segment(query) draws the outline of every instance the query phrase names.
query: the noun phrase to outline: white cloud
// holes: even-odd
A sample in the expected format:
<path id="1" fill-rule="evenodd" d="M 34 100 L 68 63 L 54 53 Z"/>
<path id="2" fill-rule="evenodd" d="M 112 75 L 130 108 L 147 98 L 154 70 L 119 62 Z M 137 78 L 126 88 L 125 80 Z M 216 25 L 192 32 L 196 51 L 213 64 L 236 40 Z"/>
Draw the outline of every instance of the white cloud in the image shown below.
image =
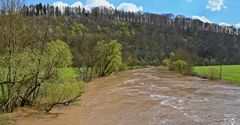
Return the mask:
<path id="1" fill-rule="evenodd" d="M 221 23 L 218 25 L 223 26 L 232 26 L 230 24 L 226 23 Z"/>
<path id="2" fill-rule="evenodd" d="M 207 4 L 206 8 L 212 11 L 219 11 L 223 8 L 227 8 L 227 6 L 224 6 L 224 0 L 208 0 L 208 4 Z"/>
<path id="3" fill-rule="evenodd" d="M 90 10 L 95 7 L 102 7 L 113 8 L 114 9 L 115 8 L 113 4 L 112 4 L 106 0 L 87 0 L 86 5 L 85 7 L 87 7 L 85 8 Z"/>
<path id="4" fill-rule="evenodd" d="M 124 3 L 120 4 L 117 8 L 119 10 L 127 11 L 134 12 L 138 12 L 143 11 L 143 7 L 141 6 L 139 6 L 139 7 L 132 3 Z"/>
<path id="5" fill-rule="evenodd" d="M 57 1 L 59 2 L 54 2 L 53 5 L 54 7 L 58 7 L 61 12 L 63 12 L 65 8 L 69 6 L 68 4 L 61 1 Z"/>
<path id="6" fill-rule="evenodd" d="M 68 5 L 68 4 L 61 1 L 55 2 L 53 4 L 54 7 L 59 7 L 60 10 L 63 11 L 65 7 L 83 7 L 88 10 L 90 10 L 95 7 L 105 7 L 115 9 L 115 6 L 107 0 L 87 0 L 86 3 L 86 5 L 83 5 L 83 3 L 79 1 L 76 2 L 71 5 Z M 143 11 L 143 7 L 142 6 L 138 6 L 132 3 L 124 3 L 120 4 L 117 8 L 118 10 L 122 10 L 126 11 L 135 12 Z"/>
<path id="7" fill-rule="evenodd" d="M 59 2 L 54 2 L 53 5 L 55 7 L 63 8 L 69 6 L 68 4 L 61 1 L 57 1 Z"/>
<path id="8" fill-rule="evenodd" d="M 235 25 L 236 28 L 240 28 L 240 23 L 239 23 Z"/>
<path id="9" fill-rule="evenodd" d="M 192 16 L 192 19 L 199 20 L 205 23 L 213 23 L 205 17 L 203 16 Z"/>
<path id="10" fill-rule="evenodd" d="M 85 6 L 79 1 L 76 2 L 71 5 L 71 7 L 81 7 L 81 8 Z"/>

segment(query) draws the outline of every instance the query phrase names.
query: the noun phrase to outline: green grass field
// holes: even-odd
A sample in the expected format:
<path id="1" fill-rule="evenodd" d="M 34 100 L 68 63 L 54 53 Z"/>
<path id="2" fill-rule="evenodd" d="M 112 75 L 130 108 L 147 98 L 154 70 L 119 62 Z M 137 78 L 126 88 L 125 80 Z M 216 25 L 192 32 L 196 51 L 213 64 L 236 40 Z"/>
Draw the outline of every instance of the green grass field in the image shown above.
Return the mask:
<path id="1" fill-rule="evenodd" d="M 240 65 L 230 65 L 226 66 L 223 66 L 222 69 L 222 77 L 223 79 L 239 85 L 240 85 Z M 197 75 L 204 76 L 208 76 L 209 74 L 209 69 L 214 69 L 216 72 L 216 76 L 218 76 L 219 78 L 220 74 L 219 76 L 220 70 L 220 66 L 196 66 L 198 67 L 194 67 L 193 70 Z"/>

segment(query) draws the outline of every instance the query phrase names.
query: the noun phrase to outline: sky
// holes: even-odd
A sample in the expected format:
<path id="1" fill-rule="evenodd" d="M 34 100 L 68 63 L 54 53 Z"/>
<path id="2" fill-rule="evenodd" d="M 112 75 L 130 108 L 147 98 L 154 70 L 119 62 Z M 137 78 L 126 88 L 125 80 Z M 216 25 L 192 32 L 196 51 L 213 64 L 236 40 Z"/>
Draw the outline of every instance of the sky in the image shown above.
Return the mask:
<path id="1" fill-rule="evenodd" d="M 27 4 L 31 4 L 42 3 L 47 4 L 47 3 L 51 5 L 63 7 L 64 6 L 83 6 L 89 9 L 90 9 L 97 6 L 104 6 L 119 9 L 117 10 L 122 10 L 136 12 L 140 11 L 143 12 L 148 12 L 160 14 L 169 13 L 171 13 L 175 15 L 183 15 L 190 18 L 202 20 L 203 22 L 216 23 L 222 25 L 232 25 L 237 27 L 240 28 L 240 0 L 26 0 Z"/>

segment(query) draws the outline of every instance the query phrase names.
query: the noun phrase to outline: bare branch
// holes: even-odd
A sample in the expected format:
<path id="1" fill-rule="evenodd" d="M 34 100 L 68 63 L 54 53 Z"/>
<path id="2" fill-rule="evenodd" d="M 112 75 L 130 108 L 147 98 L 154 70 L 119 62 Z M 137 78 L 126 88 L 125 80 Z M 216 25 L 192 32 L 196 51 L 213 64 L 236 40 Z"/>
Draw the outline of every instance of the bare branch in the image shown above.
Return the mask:
<path id="1" fill-rule="evenodd" d="M 72 103 L 79 101 L 80 101 L 79 97 L 81 97 L 82 93 L 79 94 L 79 95 L 74 98 L 71 99 L 66 101 L 61 102 L 57 102 L 52 104 L 46 109 L 44 110 L 47 112 L 51 111 L 54 106 L 58 105 L 62 105 L 67 106 Z"/>

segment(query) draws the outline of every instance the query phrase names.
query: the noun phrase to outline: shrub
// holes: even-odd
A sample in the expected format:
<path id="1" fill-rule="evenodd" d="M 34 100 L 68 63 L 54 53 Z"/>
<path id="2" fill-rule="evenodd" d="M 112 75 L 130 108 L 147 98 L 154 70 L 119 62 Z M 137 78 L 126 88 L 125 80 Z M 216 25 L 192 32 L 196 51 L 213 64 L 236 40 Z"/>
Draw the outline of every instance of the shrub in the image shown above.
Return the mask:
<path id="1" fill-rule="evenodd" d="M 172 63 L 170 63 L 169 68 L 169 70 L 172 70 L 178 72 L 176 73 L 184 74 L 188 73 L 189 68 L 187 63 L 185 63 L 187 62 L 182 60 L 178 60 Z"/>
<path id="2" fill-rule="evenodd" d="M 119 70 L 122 71 L 127 70 L 128 69 L 128 65 L 126 63 L 122 63 L 122 65 L 121 65 Z"/>
<path id="3" fill-rule="evenodd" d="M 174 70 L 179 73 L 182 74 L 184 74 L 187 68 L 187 63 L 185 61 L 179 60 L 173 63 L 174 67 Z"/>
<path id="4" fill-rule="evenodd" d="M 171 61 L 168 59 L 164 59 L 166 60 L 163 60 L 162 64 L 166 67 L 168 67 L 169 66 Z"/>
<path id="5" fill-rule="evenodd" d="M 217 79 L 218 75 L 217 77 L 218 73 L 218 70 L 212 67 L 211 67 L 209 68 L 208 69 L 208 76 L 210 80 L 212 80 Z"/>

